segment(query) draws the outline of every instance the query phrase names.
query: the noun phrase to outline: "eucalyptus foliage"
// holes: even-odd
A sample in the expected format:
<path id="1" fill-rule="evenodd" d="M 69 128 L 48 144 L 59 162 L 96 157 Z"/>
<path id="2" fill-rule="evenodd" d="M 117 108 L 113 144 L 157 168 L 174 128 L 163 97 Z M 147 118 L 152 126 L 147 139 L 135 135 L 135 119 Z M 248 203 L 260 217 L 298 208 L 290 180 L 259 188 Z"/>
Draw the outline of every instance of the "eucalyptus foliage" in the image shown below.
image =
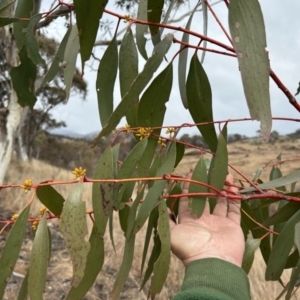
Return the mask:
<path id="1" fill-rule="evenodd" d="M 36 187 L 36 195 L 53 216 L 60 217 L 60 231 L 64 238 L 73 263 L 73 278 L 67 299 L 82 299 L 93 284 L 102 267 L 105 256 L 103 237 L 108 229 L 112 240 L 114 231 L 112 217 L 114 212 L 118 214 L 124 237 L 123 259 L 111 293 L 111 299 L 117 299 L 128 276 L 134 259 L 135 239 L 143 226 L 147 226 L 141 267 L 142 273 L 141 286 L 150 280 L 150 295 L 152 299 L 161 291 L 169 270 L 171 245 L 168 218 L 168 208 L 177 216 L 178 200 L 167 199 L 169 195 L 181 195 L 181 184 L 169 178 L 184 155 L 184 146 L 176 137 L 177 131 L 169 129 L 170 136 L 166 139 L 160 137 L 167 103 L 174 88 L 174 68 L 178 68 L 178 84 L 184 109 L 188 110 L 210 150 L 212 157 L 210 163 L 200 155 L 192 175 L 193 184 L 189 187 L 191 209 L 193 214 L 201 217 L 208 192 L 211 210 L 218 195 L 215 191 L 222 191 L 228 170 L 227 135 L 227 124 L 218 135 L 214 126 L 212 89 L 203 64 L 204 55 L 198 50 L 186 47 L 193 32 L 192 21 L 198 10 L 203 10 L 203 37 L 207 37 L 207 7 L 199 2 L 191 12 L 182 35 L 182 43 L 179 47 L 173 44 L 174 37 L 173 33 L 163 33 L 172 11 L 181 1 L 142 0 L 138 1 L 117 1 L 120 6 L 137 6 L 137 21 L 129 16 L 122 17 L 128 24 L 119 45 L 119 37 L 116 32 L 109 43 L 100 62 L 95 87 L 97 91 L 99 113 L 102 129 L 96 141 L 103 137 L 107 139 L 107 147 L 97 163 L 92 190 L 92 198 L 94 227 L 88 241 L 84 238 L 87 232 L 83 188 L 83 182 L 76 183 L 66 200 L 50 183 Z M 299 171 L 283 176 L 278 168 L 273 167 L 269 182 L 263 183 L 255 178 L 256 187 L 246 185 L 239 196 L 242 202 L 242 223 L 246 244 L 243 267 L 248 273 L 253 262 L 255 252 L 259 247 L 266 264 L 266 280 L 279 280 L 284 269 L 293 268 L 291 278 L 284 291 L 290 296 L 298 281 L 299 273 L 299 238 L 300 204 L 289 202 L 282 195 L 296 197 L 300 196 L 292 190 L 300 177 Z M 267 139 L 271 129 L 271 117 L 269 87 L 269 62 L 266 50 L 266 36 L 262 12 L 258 0 L 230 0 L 228 18 L 233 47 L 227 50 L 237 56 L 246 99 L 252 119 L 260 120 L 262 136 Z M 99 28 L 99 24 L 108 1 L 102 0 L 76 0 L 68 7 L 75 12 L 48 71 L 38 86 L 43 89 L 63 67 L 66 93 L 69 96 L 77 59 L 81 56 L 82 70 L 91 56 Z M 5 10 L 11 1 L 0 0 L 0 27 L 12 24 L 17 45 L 20 62 L 19 66 L 13 68 L 10 75 L 21 106 L 33 107 L 36 101 L 35 88 L 38 66 L 44 64 L 36 39 L 35 30 L 43 19 L 41 14 L 30 16 L 30 0 L 18 1 L 14 16 L 5 16 Z M 46 214 L 40 220 L 34 239 L 29 269 L 21 288 L 19 298 L 24 300 L 27 294 L 33 299 L 42 299 L 48 264 L 51 253 L 51 234 L 47 227 Z M 29 215 L 29 206 L 26 206 L 13 225 L 0 259 L 0 299 L 3 295 L 6 284 L 12 273 L 22 244 Z M 120 143 L 111 142 L 110 137 L 124 116 L 129 124 L 121 130 L 136 136 L 138 143 L 120 165 L 118 159 Z M 281 199 L 270 195 L 270 199 L 259 197 L 268 190 L 280 189 Z M 119 83 L 121 92 L 120 100 L 116 106 L 114 89 Z M 278 208 L 274 215 L 269 214 L 269 205 L 278 201 Z M 180 50 L 178 56 L 172 56 L 170 49 Z M 266 234 L 272 226 L 277 234 Z M 148 32 L 151 37 L 151 43 L 144 37 Z M 154 242 L 150 250 L 150 239 Z"/>

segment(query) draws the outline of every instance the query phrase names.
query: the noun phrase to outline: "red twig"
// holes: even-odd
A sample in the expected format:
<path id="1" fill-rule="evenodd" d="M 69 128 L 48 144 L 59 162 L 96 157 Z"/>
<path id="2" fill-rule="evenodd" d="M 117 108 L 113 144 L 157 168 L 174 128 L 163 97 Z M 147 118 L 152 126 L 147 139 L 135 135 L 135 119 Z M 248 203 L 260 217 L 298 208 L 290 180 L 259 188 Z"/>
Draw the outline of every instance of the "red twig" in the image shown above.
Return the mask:
<path id="1" fill-rule="evenodd" d="M 270 76 L 277 85 L 280 90 L 285 94 L 291 104 L 291 106 L 292 104 L 299 113 L 300 111 L 300 106 L 296 99 L 295 98 L 285 86 L 277 76 L 271 69 L 270 71 Z"/>
<path id="2" fill-rule="evenodd" d="M 233 44 L 232 41 L 232 40 L 230 36 L 226 30 L 216 14 L 211 6 L 208 2 L 209 1 L 205 0 L 205 2 L 208 8 L 212 14 L 216 21 L 219 25 L 223 32 L 226 36 L 230 43 Z"/>

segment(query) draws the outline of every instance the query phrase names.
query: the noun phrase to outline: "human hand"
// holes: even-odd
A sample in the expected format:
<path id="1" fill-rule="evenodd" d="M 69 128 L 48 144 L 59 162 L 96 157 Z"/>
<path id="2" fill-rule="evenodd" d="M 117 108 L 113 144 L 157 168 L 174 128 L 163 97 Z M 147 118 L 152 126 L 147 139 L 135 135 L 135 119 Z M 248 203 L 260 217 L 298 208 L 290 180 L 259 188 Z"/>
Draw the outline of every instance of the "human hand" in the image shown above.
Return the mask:
<path id="1" fill-rule="evenodd" d="M 191 214 L 191 210 L 188 205 L 188 197 L 182 197 L 180 200 L 178 214 L 178 224 L 171 220 L 170 221 L 172 252 L 182 261 L 185 266 L 192 261 L 205 258 L 218 258 L 233 263 L 241 268 L 245 247 L 244 236 L 240 224 L 241 214 L 239 201 L 228 201 L 227 198 L 220 197 L 217 201 L 216 205 L 211 215 L 208 200 L 206 203 L 204 211 L 200 218 Z M 233 184 L 233 177 L 229 174 L 226 179 L 226 183 Z M 183 189 L 183 193 L 188 193 L 189 182 L 186 182 Z M 237 192 L 237 188 L 231 186 L 228 191 L 232 192 Z M 190 173 L 189 178 L 192 177 Z"/>

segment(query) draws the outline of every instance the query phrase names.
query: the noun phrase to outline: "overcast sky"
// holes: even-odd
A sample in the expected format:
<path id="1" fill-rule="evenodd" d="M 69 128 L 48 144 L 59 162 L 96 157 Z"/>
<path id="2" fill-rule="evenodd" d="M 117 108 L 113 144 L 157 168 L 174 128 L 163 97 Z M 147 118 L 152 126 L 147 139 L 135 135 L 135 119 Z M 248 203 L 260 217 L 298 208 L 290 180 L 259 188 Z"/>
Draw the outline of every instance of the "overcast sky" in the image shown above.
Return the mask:
<path id="1" fill-rule="evenodd" d="M 281 1 L 277 0 L 261 0 L 260 2 L 264 16 L 269 54 L 272 69 L 279 77 L 291 92 L 295 94 L 300 78 L 300 20 L 299 16 L 300 6 L 300 1 L 290 0 Z M 237 63 L 235 58 L 215 54 L 207 53 L 204 66 L 211 84 L 213 97 L 214 120 L 218 120 L 250 117 L 247 107 Z M 85 78 L 88 83 L 88 93 L 86 101 L 82 101 L 79 97 L 73 96 L 66 105 L 61 106 L 54 111 L 54 115 L 57 119 L 65 121 L 68 125 L 67 129 L 79 134 L 87 134 L 101 130 L 98 113 L 96 90 L 95 91 L 96 72 L 87 66 L 92 62 L 88 62 L 85 71 Z M 177 59 L 174 68 L 174 78 L 171 96 L 167 108 L 164 125 L 177 125 L 193 122 L 188 111 L 183 108 L 180 97 L 177 81 Z M 299 114 L 289 103 L 287 99 L 270 79 L 270 88 L 272 112 L 273 117 L 279 117 L 300 118 Z M 259 128 L 259 123 L 255 121 L 229 123 L 229 132 L 244 134 L 248 136 L 253 136 Z M 283 134 L 292 132 L 300 128 L 300 124 L 296 122 L 273 121 L 273 129 Z M 223 42 L 229 44 L 222 32 L 210 14 L 209 15 L 208 31 L 210 37 Z M 228 28 L 228 13 L 224 3 L 213 6 L 223 24 Z M 55 23 L 47 29 L 50 34 L 63 37 L 64 32 L 62 24 Z M 192 29 L 202 32 L 202 15 L 200 11 L 194 17 Z M 173 45 L 166 57 L 170 60 L 180 45 Z M 121 100 L 117 80 L 115 92 L 115 106 Z M 196 128 L 181 129 L 181 134 L 185 133 L 194 134 L 198 132 Z M 188 5 L 183 5 L 176 17 L 185 12 L 189 9 Z M 100 58 L 106 48 L 100 47 L 95 52 Z M 175 25 L 186 26 L 187 17 Z M 152 44 L 149 40 L 147 49 L 149 55 L 152 50 Z M 141 71 L 145 61 L 140 56 L 139 63 Z M 108 8 L 112 10 L 117 10 L 112 0 Z M 105 14 L 104 19 L 117 20 Z M 93 68 L 97 70 L 98 62 L 93 62 Z M 197 40 L 190 39 L 190 43 L 197 44 Z M 176 37 L 181 38 L 182 33 L 178 33 Z M 197 2 L 190 0 L 191 5 Z M 158 72 L 165 66 L 163 64 Z M 125 123 L 124 119 L 121 125 Z"/>

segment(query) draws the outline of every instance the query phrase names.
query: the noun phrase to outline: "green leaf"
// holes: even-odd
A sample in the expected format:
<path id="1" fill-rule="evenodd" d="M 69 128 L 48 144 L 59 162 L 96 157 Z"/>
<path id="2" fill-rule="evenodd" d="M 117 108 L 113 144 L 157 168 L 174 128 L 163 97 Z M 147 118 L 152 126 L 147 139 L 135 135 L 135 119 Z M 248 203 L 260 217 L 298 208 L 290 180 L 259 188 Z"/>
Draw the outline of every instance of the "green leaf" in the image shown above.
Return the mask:
<path id="1" fill-rule="evenodd" d="M 77 287 L 82 279 L 83 278 L 86 265 L 87 256 L 90 249 L 90 243 L 85 241 L 85 238 L 88 233 L 87 227 L 86 214 L 86 207 L 85 203 L 81 199 L 83 192 L 83 183 L 77 183 L 72 189 L 64 205 L 60 220 L 60 229 L 61 233 L 64 238 L 69 253 L 71 258 L 73 267 L 73 271 L 72 286 Z"/>
<path id="2" fill-rule="evenodd" d="M 229 6 L 229 26 L 233 44 L 237 56 L 246 98 L 251 118 L 257 120 L 261 121 L 261 134 L 264 140 L 268 140 L 272 125 L 272 119 L 270 103 L 269 82 L 269 76 L 270 70 L 266 39 L 264 20 L 259 1 L 248 1 L 232 0 Z"/>
<path id="3" fill-rule="evenodd" d="M 122 262 L 118 273 L 116 277 L 111 295 L 111 299 L 118 299 L 123 286 L 125 283 L 131 268 L 134 255 L 134 251 L 135 235 L 131 235 L 132 230 L 134 223 L 135 218 L 137 209 L 139 205 L 139 202 L 143 193 L 140 192 L 130 209 L 128 217 L 126 236 L 124 251 Z"/>
<path id="4" fill-rule="evenodd" d="M 145 127 L 158 127 L 162 126 L 166 109 L 166 104 L 169 100 L 170 95 L 172 87 L 173 74 L 173 70 L 172 63 L 170 63 L 153 81 L 144 93 L 140 101 L 138 112 L 138 126 Z M 154 134 L 159 135 L 162 129 L 156 129 L 152 131 Z"/>
<path id="5" fill-rule="evenodd" d="M 88 0 L 90 1 L 82 0 L 74 0 L 74 7 L 76 15 L 76 19 L 78 24 L 78 30 L 80 45 L 80 49 L 82 65 L 82 69 L 84 69 L 84 64 L 90 57 L 97 35 L 98 29 L 100 25 L 100 20 L 102 17 L 103 12 L 109 0 Z"/>
<path id="6" fill-rule="evenodd" d="M 180 47 L 180 52 L 178 60 L 178 81 L 180 94 L 183 105 L 187 110 L 188 107 L 186 91 L 186 72 L 187 62 L 188 52 L 188 48 L 181 44 Z M 199 3 L 197 3 L 195 7 L 191 13 L 185 28 L 186 30 L 190 30 L 191 23 L 195 12 L 199 5 Z M 184 31 L 181 41 L 184 43 L 189 44 L 189 33 L 185 32 Z"/>
<path id="7" fill-rule="evenodd" d="M 61 214 L 63 207 L 65 201 L 61 194 L 56 191 L 52 186 L 47 185 L 45 186 L 39 186 L 36 191 L 37 196 L 41 203 L 51 211 L 56 216 Z"/>
<path id="8" fill-rule="evenodd" d="M 185 145 L 181 143 L 178 143 L 177 141 L 176 146 L 176 158 L 175 167 L 174 165 L 175 169 L 177 166 L 181 161 L 184 156 L 185 150 Z"/>
<path id="9" fill-rule="evenodd" d="M 136 41 L 139 52 L 146 61 L 148 57 L 145 47 L 147 39 L 146 40 L 145 35 L 148 31 L 148 25 L 136 24 Z M 138 20 L 147 21 L 147 0 L 140 0 L 139 3 L 138 7 L 137 18 Z"/>
<path id="10" fill-rule="evenodd" d="M 28 106 L 32 108 L 36 102 L 36 98 L 34 88 L 34 84 L 36 77 L 37 72 L 36 67 L 30 58 L 29 58 L 25 47 L 23 47 L 19 53 L 20 65 L 11 69 L 10 74 L 12 80 L 13 86 L 18 98 L 18 103 L 22 106 Z"/>
<path id="11" fill-rule="evenodd" d="M 38 300 L 43 299 L 43 295 L 45 287 L 46 281 L 47 269 L 49 258 L 49 240 L 47 224 L 46 219 L 46 215 L 44 215 L 41 220 L 38 226 L 35 236 L 32 248 L 29 268 L 28 279 L 28 294 L 31 300 Z"/>
<path id="12" fill-rule="evenodd" d="M 113 210 L 112 212 L 109 216 L 109 221 L 108 219 L 109 225 L 109 235 L 112 246 L 115 252 L 116 252 L 115 242 L 114 241 L 113 226 L 114 217 L 113 216 Z"/>
<path id="13" fill-rule="evenodd" d="M 250 239 L 246 241 L 246 246 L 243 258 L 242 267 L 244 271 L 248 274 L 252 266 L 254 260 L 254 256 L 257 249 L 259 248 L 260 244 L 260 239 Z"/>
<path id="14" fill-rule="evenodd" d="M 76 67 L 76 63 L 78 52 L 80 48 L 79 45 L 79 41 L 77 25 L 75 24 L 72 28 L 66 46 L 64 54 L 64 60 L 62 64 L 62 65 L 64 69 L 64 80 L 66 95 L 66 101 L 69 99 L 71 86 L 72 86 L 73 79 Z"/>
<path id="15" fill-rule="evenodd" d="M 0 16 L 7 17 L 12 17 L 14 12 L 13 13 L 13 8 L 9 7 L 14 4 L 15 4 L 16 0 L 11 1 L 9 0 L 1 0 L 0 3 Z"/>
<path id="16" fill-rule="evenodd" d="M 290 202 L 274 213 L 271 217 L 264 221 L 263 225 L 268 227 L 274 225 L 282 223 L 288 221 L 300 208 L 300 204 L 296 202 Z"/>
<path id="17" fill-rule="evenodd" d="M 161 21 L 161 17 L 163 9 L 164 4 L 164 0 L 158 0 L 154 1 L 148 1 L 147 10 L 147 16 L 148 22 L 155 23 L 160 23 Z M 149 27 L 153 44 L 156 45 L 160 42 L 160 33 L 159 26 L 149 25 Z"/>
<path id="18" fill-rule="evenodd" d="M 148 249 L 150 242 L 150 240 L 152 235 L 153 229 L 157 227 L 158 215 L 158 210 L 156 209 L 154 209 L 150 214 L 148 221 L 147 230 L 146 232 L 144 245 L 142 258 L 141 265 L 141 274 L 143 273 L 144 265 L 146 260 Z M 141 287 L 142 289 L 142 284 Z"/>
<path id="19" fill-rule="evenodd" d="M 44 65 L 45 63 L 44 59 L 41 56 L 39 52 L 40 49 L 35 36 L 35 27 L 42 17 L 42 14 L 36 14 L 35 16 L 31 17 L 28 27 L 26 30 L 26 38 L 24 44 L 26 48 L 28 53 L 28 57 L 31 59 L 34 64 L 40 64 Z"/>
<path id="20" fill-rule="evenodd" d="M 136 234 L 142 227 L 146 221 L 150 213 L 159 203 L 161 199 L 161 194 L 163 191 L 166 183 L 164 179 L 159 181 L 156 181 L 153 185 L 149 190 L 145 198 L 143 203 L 141 204 L 138 212 L 133 230 L 133 234 Z M 172 172 L 175 164 L 176 154 L 176 146 L 177 145 L 173 144 L 169 152 L 162 165 L 157 172 L 156 177 L 159 177 Z"/>
<path id="21" fill-rule="evenodd" d="M 293 268 L 297 265 L 297 263 L 299 260 L 299 253 L 298 249 L 295 249 L 289 256 L 287 260 L 286 264 L 284 268 L 286 269 Z"/>
<path id="22" fill-rule="evenodd" d="M 119 60 L 119 76 L 121 96 L 123 98 L 130 89 L 131 85 L 138 74 L 138 54 L 136 46 L 132 32 L 129 26 L 124 36 L 120 47 Z M 126 114 L 127 123 L 132 127 L 136 127 L 137 109 L 138 109 L 139 99 L 137 98 L 133 105 L 131 110 Z"/>
<path id="23" fill-rule="evenodd" d="M 114 196 L 114 191 L 113 187 L 111 183 L 93 183 L 92 192 L 92 201 L 94 213 L 95 222 L 98 232 L 100 238 L 103 238 L 109 214 L 112 212 L 112 207 Z M 97 164 L 94 176 L 95 179 L 110 179 L 114 178 L 114 173 L 113 152 L 111 147 L 108 147 L 101 156 Z"/>
<path id="24" fill-rule="evenodd" d="M 257 187 L 264 190 L 265 189 L 275 188 L 283 186 L 296 182 L 300 180 L 300 170 L 298 170 L 279 178 L 275 179 L 271 181 L 261 184 L 257 185 Z M 248 193 L 254 191 L 256 191 L 256 188 L 250 187 L 239 191 L 242 193 Z"/>
<path id="25" fill-rule="evenodd" d="M 155 48 L 152 57 L 149 58 L 145 65 L 143 70 L 136 78 L 127 94 L 124 97 L 111 116 L 108 121 L 108 124 L 102 130 L 94 143 L 103 136 L 106 136 L 111 133 L 111 131 L 115 129 L 122 117 L 126 115 L 131 108 L 133 103 L 139 96 L 139 95 L 149 82 L 151 79 L 154 73 L 160 65 L 162 61 L 164 56 L 167 52 L 172 44 L 173 38 L 173 34 L 167 34 L 164 38 Z"/>
<path id="26" fill-rule="evenodd" d="M 0 283 L 1 281 L 0 288 L 0 298 L 3 298 L 4 291 L 9 278 L 10 278 L 14 269 L 16 262 L 18 258 L 21 247 L 26 230 L 26 224 L 27 224 L 30 206 L 26 206 L 26 208 L 21 212 L 11 230 L 5 245 L 2 251 L 0 262 Z"/>
<path id="27" fill-rule="evenodd" d="M 202 6 L 203 20 L 203 36 L 207 36 L 208 28 L 208 20 L 207 5 L 205 1 L 201 1 Z M 206 52 L 204 49 L 202 52 L 201 60 L 201 64 L 205 63 L 204 62 Z M 207 47 L 207 40 L 204 40 L 202 44 L 202 47 L 205 48 Z"/>
<path id="28" fill-rule="evenodd" d="M 29 23 L 29 19 L 28 21 L 22 20 L 22 22 L 18 22 L 14 23 L 13 28 L 13 35 L 17 46 L 20 52 L 23 47 L 23 45 L 25 41 L 26 36 L 26 32 L 24 30 L 28 27 Z M 22 1 L 17 1 L 17 3 L 14 16 L 16 18 L 25 18 L 30 19 L 31 17 L 31 13 L 33 9 L 33 2 L 35 1 L 29 0 L 24 0 Z"/>
<path id="29" fill-rule="evenodd" d="M 294 269 L 293 267 L 292 273 L 290 278 L 290 282 L 288 284 L 288 288 L 286 296 L 285 300 L 286 299 L 291 299 L 292 294 L 295 287 L 296 287 L 298 280 L 299 282 L 300 270 L 300 261 L 298 261 L 297 265 Z"/>
<path id="30" fill-rule="evenodd" d="M 0 27 L 3 27 L 12 23 L 19 22 L 20 20 L 21 19 L 10 17 L 0 17 Z"/>
<path id="31" fill-rule="evenodd" d="M 223 189 L 228 171 L 228 154 L 226 142 L 222 133 L 219 136 L 219 138 L 216 153 L 212 160 L 208 174 L 209 184 L 214 187 L 218 190 L 220 191 Z"/>
<path id="32" fill-rule="evenodd" d="M 295 226 L 295 232 L 294 241 L 299 253 L 300 253 L 300 223 L 298 222 Z"/>
<path id="33" fill-rule="evenodd" d="M 266 280 L 278 280 L 282 273 L 286 263 L 289 254 L 294 244 L 295 225 L 300 219 L 300 211 L 297 211 L 286 223 L 284 227 L 276 241 L 274 245 L 268 261 L 266 272 L 265 276 Z"/>
<path id="34" fill-rule="evenodd" d="M 280 169 L 279 168 L 275 166 L 275 167 L 273 166 L 270 173 L 270 181 L 273 180 L 278 179 L 276 178 L 280 178 L 282 177 L 282 173 Z M 286 188 L 283 186 L 279 187 L 277 189 L 282 191 L 285 192 L 286 192 Z"/>
<path id="35" fill-rule="evenodd" d="M 27 300 L 28 296 L 27 298 L 28 292 L 28 270 L 24 278 L 20 289 L 19 292 L 17 300 Z"/>
<path id="36" fill-rule="evenodd" d="M 99 66 L 96 83 L 96 87 L 98 100 L 98 106 L 101 124 L 103 128 L 107 123 L 107 121 L 111 115 L 113 111 L 113 99 L 114 87 L 117 74 L 118 64 L 118 53 L 116 37 L 114 37 L 105 51 L 101 60 Z"/>
<path id="37" fill-rule="evenodd" d="M 154 236 L 154 245 L 149 259 L 148 264 L 143 280 L 141 284 L 141 289 L 143 288 L 145 284 L 148 280 L 153 272 L 154 264 L 157 260 L 160 254 L 161 248 L 161 243 L 158 235 L 157 232 Z"/>
<path id="38" fill-rule="evenodd" d="M 42 87 L 46 86 L 47 83 L 52 81 L 58 72 L 60 68 L 60 64 L 63 63 L 64 59 L 64 55 L 66 47 L 70 34 L 72 30 L 72 27 L 69 27 L 67 31 L 60 44 L 56 54 L 48 71 L 44 77 L 40 87 Z"/>
<path id="39" fill-rule="evenodd" d="M 166 280 L 168 274 L 171 256 L 171 243 L 169 223 L 169 219 L 168 210 L 165 201 L 161 201 L 158 207 L 159 214 L 158 223 L 158 227 L 157 229 L 161 244 L 160 254 L 157 260 L 154 265 L 153 272 L 153 276 L 151 280 L 150 292 L 153 300 L 156 294 L 160 293 Z"/>
<path id="40" fill-rule="evenodd" d="M 172 212 L 174 215 L 176 219 L 178 215 L 179 202 L 179 198 L 176 199 L 170 198 L 166 201 L 168 207 Z M 180 183 L 177 183 L 170 192 L 169 194 L 172 195 L 177 195 L 182 194 L 182 190 L 181 185 Z"/>
<path id="41" fill-rule="evenodd" d="M 82 300 L 90 288 L 94 283 L 103 265 L 104 259 L 104 243 L 103 239 L 99 238 L 97 231 L 97 229 L 94 225 L 92 231 L 89 241 L 91 247 L 87 256 L 85 269 L 83 278 L 82 279 L 77 287 L 72 286 L 65 300 Z"/>
<path id="42" fill-rule="evenodd" d="M 130 178 L 133 174 L 137 165 L 141 159 L 148 143 L 148 138 L 144 138 L 134 147 L 123 162 L 119 170 L 117 178 L 119 179 Z M 122 200 L 123 196 L 124 193 L 127 187 L 126 183 L 124 183 L 121 187 L 120 191 L 118 195 L 118 201 L 116 205 L 117 209 L 119 206 Z"/>
<path id="43" fill-rule="evenodd" d="M 188 108 L 191 115 L 195 123 L 199 123 L 211 122 L 213 121 L 212 98 L 212 94 L 210 84 L 208 80 L 207 76 L 196 54 L 195 53 L 191 60 L 189 73 L 186 84 L 186 88 Z M 199 125 L 198 128 L 204 139 L 207 144 L 212 152 L 216 151 L 218 142 L 214 124 L 210 123 L 210 124 Z"/>
<path id="44" fill-rule="evenodd" d="M 190 197 L 189 198 L 189 206 L 191 209 L 192 214 L 194 214 L 199 218 L 202 214 L 204 210 L 206 202 L 206 196 L 192 196 Z M 191 179 L 199 182 L 206 183 L 207 185 L 208 181 L 206 167 L 203 157 L 201 156 L 197 164 L 194 169 Z M 208 192 L 208 188 L 198 184 L 190 183 L 188 192 L 191 193 L 203 193 Z"/>
<path id="45" fill-rule="evenodd" d="M 259 239 L 266 234 L 266 230 L 258 226 L 252 219 L 255 221 L 256 217 L 250 207 L 249 204 L 244 201 L 243 200 L 241 204 L 243 215 L 242 220 L 251 231 L 254 239 Z M 261 252 L 264 260 L 267 264 L 271 251 L 271 247 L 269 235 L 268 236 L 261 240 L 260 247 Z"/>

